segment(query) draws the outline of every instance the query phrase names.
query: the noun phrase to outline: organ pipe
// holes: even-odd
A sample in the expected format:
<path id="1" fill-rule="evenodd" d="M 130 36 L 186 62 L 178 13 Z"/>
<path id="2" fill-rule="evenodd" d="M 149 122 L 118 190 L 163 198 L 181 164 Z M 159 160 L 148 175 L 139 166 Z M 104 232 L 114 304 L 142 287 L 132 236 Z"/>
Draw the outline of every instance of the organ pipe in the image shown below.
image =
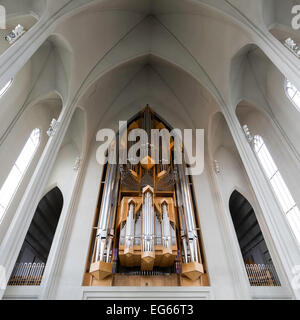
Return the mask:
<path id="1" fill-rule="evenodd" d="M 134 207 L 135 207 L 133 202 L 132 201 L 129 205 L 128 215 L 126 223 L 125 242 L 125 250 L 128 250 L 133 247 L 134 239 L 134 228 L 135 224 L 134 219 Z"/>
<path id="2" fill-rule="evenodd" d="M 98 224 L 96 253 L 95 260 L 98 261 L 104 261 L 104 256 L 107 243 L 107 239 L 109 230 L 109 219 L 111 214 L 113 214 L 111 209 L 112 199 L 114 192 L 113 193 L 116 177 L 117 165 L 109 165 L 103 197 L 103 202 L 101 207 L 99 223 Z M 109 254 L 107 251 L 107 255 Z"/>
<path id="3" fill-rule="evenodd" d="M 191 262 L 199 262 L 198 247 L 198 239 L 193 209 L 190 189 L 188 184 L 187 177 L 185 173 L 185 169 L 183 165 L 177 165 L 180 182 L 181 192 L 183 204 L 183 208 L 185 215 L 184 215 L 186 226 L 187 231 L 186 235 L 187 239 Z"/>
<path id="4" fill-rule="evenodd" d="M 144 111 L 143 124 L 143 128 L 147 134 L 148 139 L 150 139 L 151 135 L 151 131 L 153 127 L 152 119 L 150 109 L 147 105 L 145 112 Z M 150 142 L 148 141 L 146 146 L 143 146 L 142 150 L 142 153 L 146 153 L 142 156 L 146 156 L 151 154 L 151 150 L 152 146 Z"/>
<path id="5" fill-rule="evenodd" d="M 169 203 L 165 202 L 162 204 L 163 218 L 162 222 L 163 232 L 163 246 L 166 248 L 170 248 L 171 246 L 171 240 L 170 223 L 168 211 L 168 204 Z"/>
<path id="6" fill-rule="evenodd" d="M 118 202 L 119 181 L 120 171 L 118 165 L 116 168 L 116 172 L 115 174 L 116 176 L 113 181 L 113 187 L 112 185 L 113 194 L 112 201 L 110 209 L 109 217 L 108 232 L 108 236 L 107 234 L 108 240 L 107 249 L 106 262 L 111 262 L 112 255 L 110 255 L 110 254 L 112 250 L 113 240 L 115 235 L 114 232 L 114 228 L 116 216 L 116 210 Z"/>
<path id="7" fill-rule="evenodd" d="M 178 167 L 176 165 L 177 174 L 175 175 L 176 179 L 176 192 L 178 209 L 179 213 L 180 222 L 180 235 L 182 244 L 183 256 L 184 263 L 187 263 L 188 261 L 187 239 L 187 229 L 184 214 L 183 203 L 182 196 L 181 187 L 179 179 Z"/>
<path id="8" fill-rule="evenodd" d="M 154 237 L 154 217 L 153 200 L 153 196 L 151 192 L 150 191 L 146 191 L 144 196 L 143 215 L 143 232 L 142 236 L 143 242 L 143 251 L 145 252 L 149 251 L 153 251 Z"/>

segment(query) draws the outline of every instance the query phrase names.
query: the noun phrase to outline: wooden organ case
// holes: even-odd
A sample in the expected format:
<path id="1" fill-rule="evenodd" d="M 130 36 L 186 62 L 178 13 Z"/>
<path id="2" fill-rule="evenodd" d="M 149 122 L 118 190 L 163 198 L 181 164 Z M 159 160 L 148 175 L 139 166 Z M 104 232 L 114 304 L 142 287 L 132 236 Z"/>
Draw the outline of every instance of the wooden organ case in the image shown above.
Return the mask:
<path id="1" fill-rule="evenodd" d="M 161 141 L 152 142 L 147 145 L 148 152 L 140 162 L 129 161 L 131 156 L 127 152 L 134 143 L 127 139 L 132 129 L 143 128 L 151 137 L 151 129 L 168 129 L 162 120 L 148 106 L 129 124 L 126 132 L 122 134 L 121 145 L 126 139 L 126 164 L 107 165 L 106 173 L 99 199 L 99 205 L 96 213 L 97 217 L 91 242 L 90 255 L 84 280 L 83 285 L 88 286 L 208 286 L 208 281 L 203 252 L 200 240 L 201 236 L 198 221 L 196 217 L 190 180 L 185 173 L 185 165 L 174 165 L 174 141 L 170 140 L 170 161 L 163 161 L 164 156 L 160 150 L 158 154 L 158 162 L 151 158 L 151 150 L 160 146 Z"/>

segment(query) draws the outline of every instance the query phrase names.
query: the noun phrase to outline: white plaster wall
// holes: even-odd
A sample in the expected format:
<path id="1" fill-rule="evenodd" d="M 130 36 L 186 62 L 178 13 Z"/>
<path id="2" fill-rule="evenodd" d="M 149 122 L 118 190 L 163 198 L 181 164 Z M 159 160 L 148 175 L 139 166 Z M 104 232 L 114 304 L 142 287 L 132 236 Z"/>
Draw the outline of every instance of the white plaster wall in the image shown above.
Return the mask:
<path id="1" fill-rule="evenodd" d="M 219 220 L 217 216 L 220 214 L 219 209 L 219 200 L 216 194 L 215 188 L 211 178 L 210 165 L 206 160 L 204 172 L 199 176 L 193 177 L 193 183 L 199 218 L 203 240 L 203 246 L 205 250 L 205 253 L 211 289 L 216 299 L 234 299 L 237 297 L 236 284 L 232 276 L 232 269 L 228 260 L 228 256 L 226 252 L 227 248 L 224 244 L 224 240 Z"/>
<path id="2" fill-rule="evenodd" d="M 74 184 L 74 177 L 76 176 L 76 172 L 74 172 L 73 167 L 75 160 L 78 155 L 78 152 L 76 147 L 70 143 L 68 143 L 62 147 L 57 157 L 56 162 L 53 169 L 45 189 L 45 193 L 49 191 L 56 186 L 60 189 L 64 197 L 64 209 L 67 208 L 71 197 L 73 184 Z"/>
<path id="3" fill-rule="evenodd" d="M 220 17 L 214 12 L 209 10 L 202 14 L 199 11 L 192 15 L 188 14 L 184 15 L 180 14 L 170 14 L 158 15 L 160 20 L 176 37 L 179 41 L 187 50 L 192 57 L 204 69 L 208 76 L 220 92 L 225 100 L 229 99 L 229 81 L 230 59 L 240 48 L 251 41 L 251 37 L 237 24 L 232 21 L 227 20 L 224 16 Z M 221 29 L 222 31 L 222 37 L 218 36 Z M 222 52 L 222 59 L 220 59 L 220 52 Z"/>
<path id="4" fill-rule="evenodd" d="M 246 173 L 244 169 L 240 159 L 230 150 L 221 146 L 216 152 L 214 158 L 220 162 L 220 168 L 221 172 L 218 179 L 221 194 L 225 201 L 224 205 L 228 214 L 229 212 L 229 201 L 230 197 L 234 190 L 236 190 L 242 194 L 250 203 L 253 203 L 253 195 L 249 187 L 249 182 L 246 177 Z"/>
<path id="5" fill-rule="evenodd" d="M 85 174 L 80 194 L 78 195 L 76 208 L 74 208 L 73 217 L 73 222 L 68 235 L 67 249 L 61 258 L 61 264 L 58 272 L 53 279 L 51 297 L 57 299 L 81 299 L 81 287 L 85 270 L 85 266 L 87 261 L 89 242 L 92 230 L 100 183 L 102 172 L 102 168 L 96 161 L 96 152 L 97 144 L 93 143 L 93 145 L 90 149 L 87 165 L 84 169 Z"/>

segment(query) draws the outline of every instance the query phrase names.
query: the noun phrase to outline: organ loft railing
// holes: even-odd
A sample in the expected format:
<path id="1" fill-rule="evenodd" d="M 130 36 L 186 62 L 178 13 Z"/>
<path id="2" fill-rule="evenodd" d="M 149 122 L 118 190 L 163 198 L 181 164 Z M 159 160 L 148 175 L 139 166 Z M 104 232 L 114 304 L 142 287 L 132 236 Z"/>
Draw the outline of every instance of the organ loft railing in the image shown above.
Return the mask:
<path id="1" fill-rule="evenodd" d="M 147 106 L 128 126 L 126 132 L 120 132 L 121 144 L 127 144 L 128 148 L 125 152 L 120 145 L 119 153 L 127 159 L 127 164 L 113 165 L 108 164 L 105 181 L 99 201 L 98 223 L 95 227 L 96 233 L 91 248 L 91 254 L 85 281 L 86 285 L 145 285 L 143 277 L 153 276 L 150 285 L 208 285 L 208 278 L 203 259 L 203 251 L 200 241 L 200 231 L 196 215 L 191 187 L 185 172 L 185 164 L 174 164 L 174 137 L 169 138 L 168 157 L 161 151 L 162 137 L 144 145 L 145 154 L 140 153 L 140 161 L 134 163 L 134 156 L 128 152 L 133 143 L 129 137 L 133 130 L 138 128 L 144 129 L 150 138 L 152 129 L 168 129 L 164 122 Z M 158 150 L 158 158 L 154 159 L 151 151 Z"/>
<path id="2" fill-rule="evenodd" d="M 251 286 L 279 286 L 281 285 L 275 269 L 273 265 L 274 264 L 245 264 L 247 273 L 249 280 Z"/>
<path id="3" fill-rule="evenodd" d="M 8 284 L 10 286 L 38 286 L 41 284 L 43 273 L 44 273 L 45 265 L 44 263 L 16 263 Z"/>

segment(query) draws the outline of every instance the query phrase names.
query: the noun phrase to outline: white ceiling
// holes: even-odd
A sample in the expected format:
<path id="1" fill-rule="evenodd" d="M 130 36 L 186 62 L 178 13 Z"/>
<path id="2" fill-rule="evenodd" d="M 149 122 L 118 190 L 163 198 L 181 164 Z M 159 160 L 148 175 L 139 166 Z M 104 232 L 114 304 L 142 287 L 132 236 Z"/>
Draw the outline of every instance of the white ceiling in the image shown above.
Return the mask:
<path id="1" fill-rule="evenodd" d="M 267 24 L 284 23 L 284 18 L 279 15 L 282 4 L 275 0 L 262 1 L 228 0 L 229 1 L 207 0 L 105 0 L 82 1 L 84 0 L 41 2 L 28 0 L 23 2 L 22 14 L 30 12 L 42 17 L 47 3 L 47 11 L 52 12 L 57 5 L 65 6 L 65 12 L 56 23 L 46 44 L 40 48 L 32 59 L 32 73 L 38 80 L 28 93 L 27 102 L 37 99 L 39 93 L 47 94 L 51 89 L 59 94 L 65 104 L 74 102 L 85 111 L 87 138 L 92 139 L 98 129 L 104 126 L 115 126 L 118 120 L 125 120 L 148 104 L 175 127 L 208 129 L 210 119 L 219 109 L 219 103 L 223 101 L 234 106 L 245 94 L 245 88 L 248 83 L 243 79 L 245 68 L 245 60 L 253 42 L 251 33 L 228 12 L 229 4 L 236 7 L 247 15 Z M 11 15 L 18 15 L 15 1 L 3 1 Z M 287 1 L 287 6 L 291 6 L 293 1 Z M 43 66 L 40 72 L 36 66 Z M 257 89 L 253 83 L 253 93 Z"/>

